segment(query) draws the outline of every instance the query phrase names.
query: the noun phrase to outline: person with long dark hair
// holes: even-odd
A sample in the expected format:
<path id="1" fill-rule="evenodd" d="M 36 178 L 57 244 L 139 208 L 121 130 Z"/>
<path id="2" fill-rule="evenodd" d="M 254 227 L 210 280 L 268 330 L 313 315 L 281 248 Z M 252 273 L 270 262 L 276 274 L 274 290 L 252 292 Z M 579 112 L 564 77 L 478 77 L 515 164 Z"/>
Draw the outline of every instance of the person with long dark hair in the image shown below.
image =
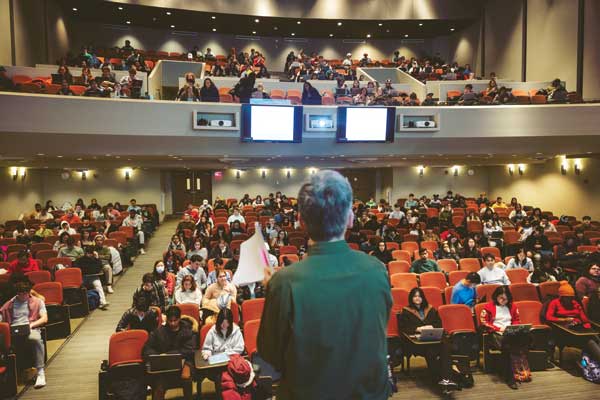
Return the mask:
<path id="1" fill-rule="evenodd" d="M 218 102 L 220 101 L 218 89 L 210 78 L 205 78 L 203 84 L 202 88 L 200 90 L 200 97 L 202 102 Z"/>
<path id="2" fill-rule="evenodd" d="M 507 326 L 520 324 L 520 320 L 518 310 L 514 302 L 508 286 L 499 286 L 493 293 L 490 300 L 480 312 L 479 319 L 481 325 L 489 334 L 487 338 L 489 345 L 493 348 L 500 349 L 502 353 L 502 369 L 504 372 L 507 385 L 512 389 L 518 389 L 512 369 L 511 358 L 511 354 L 519 354 L 526 349 L 530 340 L 528 335 L 515 335 L 505 336 L 504 332 Z"/>
<path id="3" fill-rule="evenodd" d="M 384 241 L 380 241 L 375 249 L 372 253 L 371 255 L 377 258 L 378 259 L 383 263 L 387 265 L 389 262 L 393 260 L 393 258 L 391 254 L 391 251 L 387 249 L 387 245 Z"/>
<path id="4" fill-rule="evenodd" d="M 321 96 L 318 91 L 318 90 L 313 87 L 309 82 L 304 82 L 303 86 L 302 99 L 302 104 L 307 105 L 321 105 Z"/>
<path id="5" fill-rule="evenodd" d="M 202 349 L 202 357 L 207 360 L 209 356 L 222 353 L 231 354 L 242 354 L 244 350 L 244 339 L 239 327 L 233 322 L 233 313 L 229 308 L 224 308 L 219 311 L 216 324 L 208 331 Z"/>
<path id="6" fill-rule="evenodd" d="M 442 324 L 437 310 L 429 304 L 422 289 L 417 287 L 411 290 L 408 297 L 408 306 L 404 307 L 398 318 L 398 324 L 399 330 L 409 335 L 419 334 L 423 329 L 434 328 L 441 328 Z M 450 380 L 451 366 L 448 344 L 445 342 L 439 345 L 424 347 L 425 351 L 423 355 L 426 359 L 428 368 L 432 373 L 432 380 L 439 385 L 442 390 L 447 390 L 456 386 L 456 384 Z"/>

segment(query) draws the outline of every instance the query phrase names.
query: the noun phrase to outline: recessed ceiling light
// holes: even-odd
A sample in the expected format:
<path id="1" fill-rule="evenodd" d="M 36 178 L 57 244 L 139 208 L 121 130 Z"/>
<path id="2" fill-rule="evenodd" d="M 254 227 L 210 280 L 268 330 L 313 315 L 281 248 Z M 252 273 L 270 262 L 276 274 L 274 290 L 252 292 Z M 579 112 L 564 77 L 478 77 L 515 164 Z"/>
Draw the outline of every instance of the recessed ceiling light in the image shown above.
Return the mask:
<path id="1" fill-rule="evenodd" d="M 278 27 L 276 26 L 272 29 L 277 30 L 278 30 Z"/>
<path id="2" fill-rule="evenodd" d="M 329 34 L 329 37 L 333 37 L 334 36 L 331 32 L 331 34 Z"/>
<path id="3" fill-rule="evenodd" d="M 80 158 L 77 158 L 78 161 L 82 161 L 84 159 Z"/>
<path id="4" fill-rule="evenodd" d="M 167 10 L 166 15 L 171 15 L 171 13 L 172 12 L 168 11 Z"/>
<path id="5" fill-rule="evenodd" d="M 371 37 L 371 34 L 367 34 L 366 37 L 369 38 Z"/>
<path id="6" fill-rule="evenodd" d="M 126 24 L 131 24 L 131 21 L 126 21 Z"/>
<path id="7" fill-rule="evenodd" d="M 212 28 L 212 31 L 215 32 L 216 32 L 216 28 Z"/>
<path id="8" fill-rule="evenodd" d="M 386 33 L 389 33 L 390 31 L 390 29 L 386 29 Z"/>
<path id="9" fill-rule="evenodd" d="M 157 18 L 155 17 L 153 17 L 153 22 L 156 22 L 157 20 Z"/>
<path id="10" fill-rule="evenodd" d="M 252 34 L 256 34 L 257 32 L 256 31 L 252 31 Z"/>
<path id="11" fill-rule="evenodd" d="M 383 26 L 383 23 L 379 23 L 378 26 L 381 26 L 379 27 Z"/>
<path id="12" fill-rule="evenodd" d="M 301 23 L 301 21 L 297 21 L 297 24 L 300 25 Z"/>
<path id="13" fill-rule="evenodd" d="M 295 36 L 295 33 L 291 33 L 291 36 Z"/>
<path id="14" fill-rule="evenodd" d="M 58 155 L 57 158 L 63 158 L 63 156 L 62 155 Z"/>
<path id="15" fill-rule="evenodd" d="M 455 28 L 451 28 L 450 31 L 455 31 Z"/>
<path id="16" fill-rule="evenodd" d="M 123 8 L 124 7 L 120 6 L 119 5 L 118 10 L 123 10 Z"/>
<path id="17" fill-rule="evenodd" d="M 407 34 L 405 34 L 404 37 L 407 38 L 410 36 Z"/>
<path id="18" fill-rule="evenodd" d="M 337 25 L 338 26 L 342 26 L 342 22 L 338 22 Z"/>
<path id="19" fill-rule="evenodd" d="M 419 26 L 423 26 L 423 23 L 419 23 Z"/>
<path id="20" fill-rule="evenodd" d="M 216 16 L 211 16 L 211 17 L 214 21 L 216 18 Z"/>
<path id="21" fill-rule="evenodd" d="M 254 21 L 255 23 L 259 23 L 261 21 L 259 19 L 255 19 Z"/>
<path id="22" fill-rule="evenodd" d="M 39 153 L 36 155 L 40 156 L 44 156 L 44 153 Z"/>
<path id="23" fill-rule="evenodd" d="M 170 25 L 171 28 L 175 28 L 175 25 Z"/>
<path id="24" fill-rule="evenodd" d="M 76 12 L 78 11 L 78 9 L 74 7 L 71 9 Z"/>

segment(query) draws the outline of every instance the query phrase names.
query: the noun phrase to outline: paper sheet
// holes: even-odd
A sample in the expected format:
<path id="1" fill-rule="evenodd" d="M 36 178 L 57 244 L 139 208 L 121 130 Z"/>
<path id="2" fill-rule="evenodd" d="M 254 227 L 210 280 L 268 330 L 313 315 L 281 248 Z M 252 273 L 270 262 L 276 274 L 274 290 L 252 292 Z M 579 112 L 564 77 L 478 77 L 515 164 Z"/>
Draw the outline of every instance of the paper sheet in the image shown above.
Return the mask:
<path id="1" fill-rule="evenodd" d="M 256 282 L 261 282 L 264 278 L 264 268 L 268 266 L 268 261 L 267 252 L 260 228 L 258 228 L 253 236 L 241 244 L 240 251 L 240 257 L 237 269 L 233 277 L 233 283 L 238 286 L 244 286 Z"/>

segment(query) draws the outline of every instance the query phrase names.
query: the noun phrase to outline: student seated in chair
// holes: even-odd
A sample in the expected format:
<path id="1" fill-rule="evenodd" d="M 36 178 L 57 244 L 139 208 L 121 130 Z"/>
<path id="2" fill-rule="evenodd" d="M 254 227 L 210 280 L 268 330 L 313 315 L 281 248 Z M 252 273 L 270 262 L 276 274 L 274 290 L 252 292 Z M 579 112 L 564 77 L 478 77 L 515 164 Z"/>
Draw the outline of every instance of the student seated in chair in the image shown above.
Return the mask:
<path id="1" fill-rule="evenodd" d="M 102 262 L 92 246 L 87 246 L 84 255 L 74 261 L 73 266 L 81 269 L 84 283 L 87 285 L 92 285 L 99 295 L 100 299 L 100 303 L 99 308 L 103 310 L 110 304 L 106 300 L 105 294 L 102 285 L 99 274 L 103 274 L 103 269 Z M 73 238 L 69 238 L 70 241 Z"/>
<path id="2" fill-rule="evenodd" d="M 163 400 L 167 389 L 180 378 L 183 389 L 184 399 L 188 400 L 192 400 L 192 384 L 191 373 L 195 348 L 194 341 L 194 336 L 191 324 L 186 320 L 182 319 L 180 309 L 176 307 L 170 307 L 166 314 L 167 320 L 167 324 L 158 328 L 151 333 L 147 342 L 144 347 L 143 352 L 145 360 L 151 355 L 165 354 L 169 353 L 174 354 L 180 353 L 184 360 L 183 367 L 180 376 L 169 374 L 166 376 L 160 376 L 152 382 L 152 400 Z"/>
<path id="3" fill-rule="evenodd" d="M 410 272 L 420 274 L 426 272 L 442 272 L 438 265 L 434 260 L 428 259 L 428 250 L 424 248 L 419 251 L 420 258 L 414 261 L 413 262 L 410 268 Z"/>
<path id="4" fill-rule="evenodd" d="M 467 276 L 458 282 L 454 287 L 452 291 L 451 304 L 464 304 L 470 307 L 474 307 L 476 300 L 476 293 L 475 286 L 481 283 L 481 279 L 478 273 L 470 272 Z"/>
<path id="5" fill-rule="evenodd" d="M 130 329 L 140 329 L 145 330 L 150 334 L 156 329 L 158 324 L 157 317 L 157 313 L 154 309 L 150 309 L 147 298 L 143 297 L 138 297 L 136 300 L 135 307 L 129 309 L 123 314 L 116 328 L 117 332 Z"/>
<path id="6" fill-rule="evenodd" d="M 423 329 L 430 328 L 442 328 L 441 320 L 435 308 L 428 304 L 427 300 L 424 293 L 421 288 L 413 288 L 410 292 L 408 298 L 409 305 L 403 308 L 398 320 L 399 330 L 408 334 L 420 333 Z M 451 361 L 449 355 L 450 350 L 447 342 L 443 341 L 441 345 L 425 347 L 425 356 L 428 368 L 431 372 L 434 384 L 438 384 L 442 392 L 456 387 L 456 384 L 450 380 L 451 368 Z"/>
<path id="7" fill-rule="evenodd" d="M 12 326 L 29 325 L 29 334 L 27 338 L 27 343 L 33 348 L 34 366 L 37 370 L 37 376 L 34 387 L 41 388 L 45 386 L 46 382 L 44 368 L 45 352 L 43 339 L 39 328 L 48 322 L 47 312 L 43 298 L 37 297 L 32 294 L 32 283 L 24 277 L 16 282 L 16 296 L 4 304 L 0 310 L 1 320 L 8 323 Z"/>
<path id="8" fill-rule="evenodd" d="M 502 350 L 502 362 L 501 367 L 504 372 L 507 385 L 512 389 L 518 389 L 512 368 L 511 358 L 511 354 L 519 354 L 526 349 L 530 340 L 529 335 L 504 336 L 504 333 L 507 326 L 520 324 L 518 309 L 512 300 L 512 296 L 508 286 L 500 286 L 493 292 L 491 300 L 486 304 L 478 317 L 481 325 L 490 335 L 488 336 L 491 347 Z"/>

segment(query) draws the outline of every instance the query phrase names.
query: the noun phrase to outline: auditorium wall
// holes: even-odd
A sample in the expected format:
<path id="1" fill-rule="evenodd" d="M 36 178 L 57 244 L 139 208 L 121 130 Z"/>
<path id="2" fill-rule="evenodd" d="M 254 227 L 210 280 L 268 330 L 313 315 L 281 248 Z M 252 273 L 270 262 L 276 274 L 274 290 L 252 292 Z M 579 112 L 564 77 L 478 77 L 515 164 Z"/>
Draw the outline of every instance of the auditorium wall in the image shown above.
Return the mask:
<path id="1" fill-rule="evenodd" d="M 491 72 L 496 72 L 498 78 L 519 81 L 521 80 L 522 64 L 522 36 L 523 32 L 522 25 L 523 19 L 522 1 L 489 0 L 486 4 L 485 9 L 485 67 L 486 77 Z"/>
<path id="2" fill-rule="evenodd" d="M 11 35 L 10 12 L 10 4 L 11 0 L 0 0 L 0 37 L 2 38 L 0 41 L 0 65 L 12 65 L 12 44 Z"/>
<path id="3" fill-rule="evenodd" d="M 44 2 L 40 0 L 11 0 L 13 9 L 13 20 L 15 55 L 15 61 L 17 65 L 31 66 L 37 63 L 42 63 L 46 62 L 47 56 L 47 39 L 44 30 Z M 10 38 L 9 36 L 2 40 Z"/>
<path id="4" fill-rule="evenodd" d="M 600 24 L 597 22 L 600 21 L 600 1 L 589 0 L 585 2 L 584 40 L 583 93 L 584 98 L 589 99 L 600 99 L 600 42 L 598 39 L 600 36 Z"/>

